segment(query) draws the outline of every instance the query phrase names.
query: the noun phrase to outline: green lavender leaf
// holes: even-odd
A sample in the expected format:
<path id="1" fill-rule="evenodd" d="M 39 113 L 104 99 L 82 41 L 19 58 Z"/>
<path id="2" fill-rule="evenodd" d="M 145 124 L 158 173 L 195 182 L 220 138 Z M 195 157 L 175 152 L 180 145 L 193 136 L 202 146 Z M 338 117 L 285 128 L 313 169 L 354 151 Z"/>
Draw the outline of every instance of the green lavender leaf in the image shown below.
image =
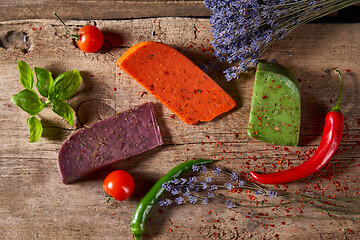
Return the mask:
<path id="1" fill-rule="evenodd" d="M 32 71 L 28 64 L 23 61 L 18 61 L 18 68 L 19 72 L 20 80 L 21 85 L 26 89 L 30 89 L 29 90 L 33 88 L 34 80 L 33 72 Z"/>
<path id="2" fill-rule="evenodd" d="M 81 82 L 81 78 L 80 74 L 78 70 L 73 70 L 71 71 L 65 72 L 57 76 L 54 81 L 54 86 L 50 92 L 48 97 L 54 97 L 60 100 L 66 100 L 72 97 L 76 92 L 79 87 Z"/>
<path id="3" fill-rule="evenodd" d="M 67 121 L 68 121 L 71 126 L 73 126 L 74 122 L 74 117 L 72 108 L 63 100 L 55 98 L 51 98 L 50 100 L 53 104 L 52 110 L 57 114 L 62 117 Z"/>
<path id="4" fill-rule="evenodd" d="M 54 85 L 54 81 L 52 77 L 51 72 L 45 69 L 36 67 L 34 68 L 37 81 L 36 86 L 40 94 L 44 97 L 48 97 L 50 91 L 53 87 Z"/>
<path id="5" fill-rule="evenodd" d="M 32 116 L 36 115 L 43 109 L 44 105 L 41 101 L 39 97 L 34 90 L 24 89 L 24 90 L 16 94 L 11 97 L 11 102 L 15 104 L 28 113 Z"/>
<path id="6" fill-rule="evenodd" d="M 29 142 L 37 142 L 41 137 L 43 132 L 43 128 L 41 123 L 40 120 L 35 117 L 31 117 L 27 119 L 27 124 L 29 128 L 30 134 Z"/>

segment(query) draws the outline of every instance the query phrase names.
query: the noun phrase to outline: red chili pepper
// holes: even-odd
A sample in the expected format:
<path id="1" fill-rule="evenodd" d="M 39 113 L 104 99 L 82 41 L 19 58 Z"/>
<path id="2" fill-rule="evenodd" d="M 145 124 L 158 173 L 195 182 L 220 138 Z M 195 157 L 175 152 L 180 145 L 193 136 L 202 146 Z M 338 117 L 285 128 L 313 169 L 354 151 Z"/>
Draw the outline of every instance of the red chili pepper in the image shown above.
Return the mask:
<path id="1" fill-rule="evenodd" d="M 257 181 L 264 184 L 274 184 L 285 183 L 295 181 L 309 176 L 315 173 L 324 167 L 330 160 L 335 153 L 341 141 L 343 133 L 344 117 L 341 111 L 339 106 L 342 92 L 343 84 L 342 76 L 340 72 L 336 71 L 340 78 L 341 84 L 339 93 L 336 105 L 327 115 L 325 119 L 325 125 L 322 138 L 318 148 L 312 157 L 298 166 L 282 171 L 273 173 L 263 174 L 258 173 L 251 171 L 250 175 Z"/>

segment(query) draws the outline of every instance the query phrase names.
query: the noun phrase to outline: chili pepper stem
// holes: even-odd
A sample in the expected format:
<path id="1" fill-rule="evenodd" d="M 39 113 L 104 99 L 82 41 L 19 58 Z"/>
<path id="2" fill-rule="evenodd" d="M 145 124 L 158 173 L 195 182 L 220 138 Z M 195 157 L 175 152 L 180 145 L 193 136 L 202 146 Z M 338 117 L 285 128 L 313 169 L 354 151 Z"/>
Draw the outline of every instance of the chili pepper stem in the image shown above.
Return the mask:
<path id="1" fill-rule="evenodd" d="M 341 72 L 337 70 L 334 71 L 338 74 L 340 81 L 340 89 L 338 95 L 337 101 L 335 106 L 333 107 L 331 111 L 336 111 L 341 112 L 340 108 L 340 104 L 342 92 L 343 86 L 343 80 Z"/>
<path id="2" fill-rule="evenodd" d="M 69 35 L 74 38 L 75 38 L 76 41 L 80 39 L 80 36 L 78 35 L 71 34 L 70 31 L 69 31 L 67 26 L 64 22 L 56 13 L 57 12 L 53 12 L 53 14 L 59 19 L 62 24 L 64 28 L 68 35 Z"/>

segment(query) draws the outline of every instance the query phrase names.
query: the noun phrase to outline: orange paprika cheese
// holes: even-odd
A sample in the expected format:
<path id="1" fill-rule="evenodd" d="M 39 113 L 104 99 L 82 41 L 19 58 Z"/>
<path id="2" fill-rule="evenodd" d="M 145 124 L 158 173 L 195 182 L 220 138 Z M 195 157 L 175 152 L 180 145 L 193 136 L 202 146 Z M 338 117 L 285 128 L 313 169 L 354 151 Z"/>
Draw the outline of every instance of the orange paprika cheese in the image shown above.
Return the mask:
<path id="1" fill-rule="evenodd" d="M 117 66 L 133 78 L 162 103 L 187 124 L 195 124 L 201 121 L 210 121 L 221 114 L 230 110 L 236 106 L 235 101 L 213 80 L 190 60 L 178 51 L 171 47 L 162 43 L 150 41 L 146 41 L 137 44 L 128 49 L 116 62 Z"/>

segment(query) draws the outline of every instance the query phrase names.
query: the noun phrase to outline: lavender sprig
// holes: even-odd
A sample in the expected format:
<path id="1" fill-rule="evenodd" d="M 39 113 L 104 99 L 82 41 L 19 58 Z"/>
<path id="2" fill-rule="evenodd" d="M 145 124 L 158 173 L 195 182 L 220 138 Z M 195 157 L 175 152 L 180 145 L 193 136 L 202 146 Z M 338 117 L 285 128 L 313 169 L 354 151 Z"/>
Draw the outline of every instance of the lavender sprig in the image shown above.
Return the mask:
<path id="1" fill-rule="evenodd" d="M 224 71 L 226 79 L 229 81 L 234 78 L 238 78 L 241 73 L 246 71 L 249 67 L 257 65 L 258 61 L 262 55 L 274 41 L 282 39 L 293 30 L 307 23 L 354 4 L 360 2 L 359 0 L 349 0 L 345 1 L 337 0 L 265 0 L 261 1 L 253 0 L 204 0 L 205 6 L 211 10 L 212 14 L 210 20 L 212 27 L 214 54 L 220 61 L 226 61 L 229 63 L 236 63 L 236 65 Z"/>
<path id="2" fill-rule="evenodd" d="M 283 206 L 291 204 L 298 204 L 309 207 L 317 211 L 334 214 L 352 216 L 351 218 L 341 218 L 345 220 L 360 219 L 355 215 L 360 215 L 359 198 L 345 199 L 335 199 L 322 196 L 315 196 L 308 193 L 294 193 L 290 191 L 276 189 L 270 189 L 246 180 L 242 178 L 234 172 L 229 172 L 218 167 L 214 168 L 211 172 L 211 176 L 208 175 L 209 170 L 205 167 L 194 167 L 193 170 L 195 174 L 206 173 L 202 181 L 201 176 L 192 176 L 185 178 L 175 179 L 163 184 L 162 187 L 174 197 L 174 199 L 170 198 L 161 199 L 158 203 L 161 206 L 168 206 L 174 203 L 181 205 L 187 203 L 196 204 L 200 202 L 203 204 L 211 204 L 224 207 L 239 213 L 243 213 L 249 217 L 253 215 L 247 211 L 241 211 L 245 209 L 268 208 Z M 252 200 L 242 198 L 237 194 L 238 190 L 246 190 L 254 192 L 260 199 Z M 300 217 L 311 218 L 315 218 L 312 216 L 310 217 L 303 215 Z M 274 202 L 274 200 L 280 200 L 280 202 Z M 269 200 L 260 200 L 267 198 Z"/>

